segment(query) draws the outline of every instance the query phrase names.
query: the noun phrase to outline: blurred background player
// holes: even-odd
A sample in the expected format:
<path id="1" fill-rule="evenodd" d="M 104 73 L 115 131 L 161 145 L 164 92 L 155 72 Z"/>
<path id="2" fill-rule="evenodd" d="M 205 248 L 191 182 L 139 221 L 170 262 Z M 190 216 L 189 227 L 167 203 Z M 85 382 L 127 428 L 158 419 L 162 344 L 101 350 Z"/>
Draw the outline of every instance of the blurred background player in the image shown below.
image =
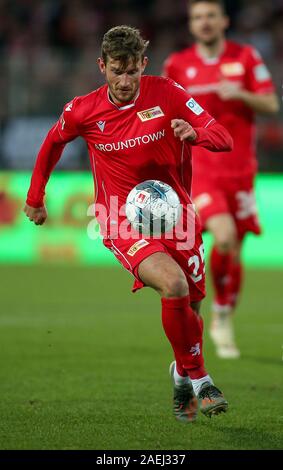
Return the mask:
<path id="1" fill-rule="evenodd" d="M 169 56 L 164 66 L 164 75 L 173 79 L 189 91 L 207 111 L 229 130 L 234 140 L 234 148 L 232 152 L 213 155 L 206 149 L 198 148 L 193 149 L 193 179 L 192 192 L 194 201 L 201 218 L 203 229 L 212 233 L 214 242 L 210 258 L 210 268 L 215 294 L 212 306 L 212 321 L 210 327 L 210 335 L 216 347 L 217 354 L 223 358 L 237 358 L 241 354 L 235 343 L 232 319 L 232 314 L 236 306 L 242 283 L 242 273 L 241 252 L 245 236 L 249 231 L 257 235 L 261 232 L 258 220 L 254 194 L 254 179 L 257 169 L 255 149 L 255 113 L 273 114 L 278 112 L 279 105 L 270 74 L 258 51 L 253 47 L 226 40 L 225 33 L 229 25 L 229 19 L 225 13 L 224 4 L 221 0 L 192 0 L 188 2 L 189 28 L 195 40 L 195 45 Z"/>
<path id="2" fill-rule="evenodd" d="M 216 152 L 232 149 L 232 140 L 228 132 L 220 125 L 183 90 L 171 80 L 153 76 L 142 76 L 147 63 L 145 52 L 148 42 L 141 37 L 139 30 L 126 26 L 119 26 L 109 30 L 103 37 L 101 56 L 98 60 L 99 69 L 107 81 L 105 85 L 84 96 L 78 96 L 66 105 L 60 118 L 49 131 L 40 149 L 33 173 L 25 207 L 26 216 L 37 225 L 43 224 L 47 217 L 44 201 L 45 188 L 51 173 L 61 156 L 66 144 L 81 135 L 87 143 L 95 184 L 97 210 L 96 215 L 104 237 L 104 245 L 112 251 L 120 262 L 135 278 L 134 291 L 148 285 L 160 294 L 162 303 L 162 322 L 165 333 L 172 346 L 176 360 L 172 364 L 170 370 L 174 384 L 174 413 L 177 420 L 189 422 L 195 419 L 199 402 L 201 411 L 208 417 L 226 410 L 228 403 L 205 370 L 202 349 L 203 324 L 199 312 L 201 301 L 205 294 L 205 283 L 200 226 L 197 217 L 193 216 L 193 222 L 188 230 L 193 241 L 189 247 L 178 249 L 179 239 L 174 235 L 169 239 L 130 237 L 127 229 L 121 230 L 125 223 L 125 215 L 121 209 L 124 205 L 128 194 L 134 186 L 144 180 L 155 179 L 163 181 L 176 188 L 186 214 L 192 204 L 186 188 L 191 185 L 191 146 L 202 145 Z M 118 204 L 119 214 L 110 208 L 113 196 Z M 113 224 L 118 231 L 113 235 Z M 188 241 L 186 233 L 183 241 Z M 146 117 L 141 116 L 147 110 Z"/>

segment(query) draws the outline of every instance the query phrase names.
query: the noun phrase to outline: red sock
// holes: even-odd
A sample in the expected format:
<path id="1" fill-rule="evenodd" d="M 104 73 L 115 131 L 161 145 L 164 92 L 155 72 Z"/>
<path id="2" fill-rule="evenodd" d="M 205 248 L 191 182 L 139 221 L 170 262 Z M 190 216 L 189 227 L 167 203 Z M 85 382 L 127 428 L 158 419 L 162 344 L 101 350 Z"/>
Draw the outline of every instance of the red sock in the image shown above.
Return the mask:
<path id="1" fill-rule="evenodd" d="M 197 316 L 198 318 L 201 330 L 201 334 L 203 338 L 203 334 L 204 324 L 203 319 L 199 313 Z"/>
<path id="2" fill-rule="evenodd" d="M 231 280 L 230 277 L 230 268 L 232 260 L 232 256 L 230 253 L 226 254 L 220 254 L 216 247 L 214 246 L 212 249 L 210 259 L 210 266 L 213 284 L 216 293 L 215 300 L 219 305 L 225 305 L 229 302 L 228 295 L 227 287 Z"/>
<path id="3" fill-rule="evenodd" d="M 189 296 L 179 298 L 162 298 L 162 322 L 165 333 L 171 344 L 176 358 L 177 370 L 180 375 L 188 375 L 192 379 L 198 379 L 208 374 L 204 367 L 204 362 L 202 352 L 202 321 L 189 305 Z"/>
<path id="4" fill-rule="evenodd" d="M 232 262 L 230 268 L 230 282 L 228 288 L 228 303 L 232 306 L 230 307 L 235 308 L 240 290 L 241 290 L 242 280 L 243 275 L 242 264 L 239 262 Z"/>

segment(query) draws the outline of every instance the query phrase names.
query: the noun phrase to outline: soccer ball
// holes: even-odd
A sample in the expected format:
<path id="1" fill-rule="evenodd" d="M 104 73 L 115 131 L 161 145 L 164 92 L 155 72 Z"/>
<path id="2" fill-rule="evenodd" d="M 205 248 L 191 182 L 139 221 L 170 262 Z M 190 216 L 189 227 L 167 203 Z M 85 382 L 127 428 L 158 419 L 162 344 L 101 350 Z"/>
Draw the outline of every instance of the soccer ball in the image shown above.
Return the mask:
<path id="1" fill-rule="evenodd" d="M 146 235 L 161 234 L 173 229 L 180 217 L 182 208 L 178 195 L 170 185 L 157 180 L 148 180 L 139 184 L 132 189 L 128 195 L 126 202 L 126 215 L 133 228 L 139 232 Z"/>

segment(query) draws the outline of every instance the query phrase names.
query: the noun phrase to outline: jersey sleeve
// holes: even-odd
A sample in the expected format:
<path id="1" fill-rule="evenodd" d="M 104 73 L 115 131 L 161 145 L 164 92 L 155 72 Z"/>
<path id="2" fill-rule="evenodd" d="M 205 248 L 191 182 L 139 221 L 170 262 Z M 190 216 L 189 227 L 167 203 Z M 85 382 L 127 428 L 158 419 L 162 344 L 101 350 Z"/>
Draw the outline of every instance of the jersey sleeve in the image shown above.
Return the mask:
<path id="1" fill-rule="evenodd" d="M 169 95 L 169 103 L 171 115 L 171 119 L 182 119 L 189 123 L 193 127 L 197 134 L 197 139 L 189 144 L 193 146 L 201 146 L 213 151 L 230 151 L 233 147 L 233 141 L 227 130 L 221 125 L 206 111 L 199 105 L 192 96 L 188 94 L 184 88 L 174 81 L 170 80 L 171 93 Z"/>
<path id="2" fill-rule="evenodd" d="M 74 109 L 74 101 L 66 105 L 59 119 L 49 131 L 39 151 L 32 175 L 31 182 L 28 192 L 26 203 L 32 207 L 39 207 L 43 206 L 44 202 L 45 188 L 51 173 L 61 156 L 67 142 L 69 142 L 79 135 L 78 127 L 76 123 L 76 118 Z"/>
<path id="3" fill-rule="evenodd" d="M 62 113 L 57 123 L 56 131 L 57 131 L 60 141 L 66 143 L 71 141 L 81 134 L 78 129 L 79 125 L 77 121 L 78 121 L 77 113 L 78 99 L 74 98 L 75 99 L 65 105 Z"/>
<path id="4" fill-rule="evenodd" d="M 246 86 L 248 90 L 257 93 L 261 94 L 268 93 L 274 93 L 275 89 L 270 73 L 267 67 L 263 61 L 259 52 L 255 48 L 251 47 L 247 47 L 246 70 Z"/>

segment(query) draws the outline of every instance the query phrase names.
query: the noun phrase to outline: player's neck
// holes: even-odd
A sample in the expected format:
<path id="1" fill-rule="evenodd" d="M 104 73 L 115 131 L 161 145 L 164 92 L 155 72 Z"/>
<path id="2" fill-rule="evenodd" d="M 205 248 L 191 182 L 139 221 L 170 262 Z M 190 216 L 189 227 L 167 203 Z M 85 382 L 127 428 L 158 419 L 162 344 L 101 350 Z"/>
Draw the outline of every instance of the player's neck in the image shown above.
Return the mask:
<path id="1" fill-rule="evenodd" d="M 224 52 L 225 46 L 225 42 L 226 42 L 225 38 L 220 38 L 218 41 L 212 44 L 206 45 L 208 44 L 198 43 L 196 45 L 198 55 L 204 59 L 212 59 L 217 58 Z"/>

